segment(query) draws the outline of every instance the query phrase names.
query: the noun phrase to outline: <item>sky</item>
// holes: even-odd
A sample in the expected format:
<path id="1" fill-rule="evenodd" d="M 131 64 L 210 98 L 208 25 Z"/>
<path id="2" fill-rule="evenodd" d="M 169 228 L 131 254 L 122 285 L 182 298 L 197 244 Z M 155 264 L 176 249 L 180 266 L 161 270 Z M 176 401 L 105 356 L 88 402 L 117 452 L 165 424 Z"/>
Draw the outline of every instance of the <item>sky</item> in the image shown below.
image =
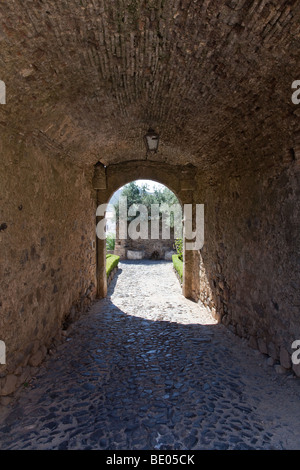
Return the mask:
<path id="1" fill-rule="evenodd" d="M 145 183 L 148 187 L 150 192 L 153 192 L 155 188 L 159 189 L 163 189 L 164 187 L 165 186 L 161 184 L 151 180 L 136 180 L 135 183 L 139 186 L 143 186 Z"/>

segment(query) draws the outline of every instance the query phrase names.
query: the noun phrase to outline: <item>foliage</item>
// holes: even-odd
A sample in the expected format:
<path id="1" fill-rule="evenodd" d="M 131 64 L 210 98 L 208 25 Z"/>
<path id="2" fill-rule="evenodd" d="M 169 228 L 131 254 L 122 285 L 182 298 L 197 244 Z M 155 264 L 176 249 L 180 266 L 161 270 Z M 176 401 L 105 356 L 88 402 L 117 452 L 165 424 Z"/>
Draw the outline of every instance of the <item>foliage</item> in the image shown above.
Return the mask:
<path id="1" fill-rule="evenodd" d="M 107 250 L 109 250 L 113 251 L 115 248 L 115 234 L 113 233 L 107 233 L 106 236 L 106 246 Z"/>
<path id="2" fill-rule="evenodd" d="M 183 281 L 183 262 L 180 260 L 178 255 L 172 255 L 172 257 L 173 265 L 175 269 L 179 275 L 181 282 Z"/>
<path id="3" fill-rule="evenodd" d="M 129 206 L 133 205 L 134 204 L 138 204 L 142 203 L 145 190 L 144 185 L 141 189 L 135 182 L 131 182 L 124 187 L 122 191 L 122 195 L 123 197 L 127 197 L 128 205 Z"/>
<path id="4" fill-rule="evenodd" d="M 106 257 L 106 273 L 108 278 L 110 274 L 113 270 L 118 264 L 120 259 L 120 257 L 116 255 L 108 254 Z"/>
<path id="5" fill-rule="evenodd" d="M 178 258 L 182 261 L 183 261 L 183 239 L 176 239 L 174 243 L 176 251 L 177 251 Z"/>
<path id="6" fill-rule="evenodd" d="M 151 205 L 156 204 L 160 205 L 165 204 L 171 206 L 175 204 L 180 204 L 175 194 L 166 187 L 162 189 L 155 189 L 153 193 L 150 193 L 147 184 L 140 187 L 134 182 L 132 182 L 124 186 L 121 195 L 123 197 L 127 197 L 127 207 L 129 208 L 133 205 L 137 205 L 141 204 L 147 207 L 149 217 L 151 214 Z M 117 202 L 114 206 L 116 212 L 116 216 L 119 217 L 119 205 Z M 174 217 L 172 212 L 171 214 L 171 228 L 174 224 Z M 128 217 L 129 221 L 137 216 Z"/>

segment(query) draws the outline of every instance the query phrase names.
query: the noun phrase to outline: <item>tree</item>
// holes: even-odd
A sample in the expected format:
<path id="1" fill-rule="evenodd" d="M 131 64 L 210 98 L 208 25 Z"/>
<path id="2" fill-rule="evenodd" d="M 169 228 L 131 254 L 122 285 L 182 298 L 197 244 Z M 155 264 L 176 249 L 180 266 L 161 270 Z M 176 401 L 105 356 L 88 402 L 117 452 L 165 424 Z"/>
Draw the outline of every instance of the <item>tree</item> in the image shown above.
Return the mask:
<path id="1" fill-rule="evenodd" d="M 149 218 L 151 215 L 151 205 L 156 204 L 160 205 L 165 204 L 171 206 L 175 204 L 180 204 L 175 194 L 166 187 L 162 189 L 155 189 L 154 193 L 150 193 L 147 184 L 140 187 L 134 182 L 132 182 L 124 186 L 121 195 L 123 197 L 127 197 L 127 206 L 128 208 L 134 205 L 142 204 L 147 207 Z M 116 212 L 117 218 L 119 215 L 119 203 L 114 204 Z M 174 222 L 171 216 L 171 224 Z M 130 220 L 130 216 L 128 219 Z"/>
<path id="2" fill-rule="evenodd" d="M 142 195 L 146 192 L 143 188 L 139 188 L 139 186 L 134 182 L 130 182 L 132 183 L 127 184 L 122 191 L 121 196 L 123 197 L 127 197 L 127 201 L 128 207 L 129 207 L 134 204 L 141 204 L 143 199 Z"/>

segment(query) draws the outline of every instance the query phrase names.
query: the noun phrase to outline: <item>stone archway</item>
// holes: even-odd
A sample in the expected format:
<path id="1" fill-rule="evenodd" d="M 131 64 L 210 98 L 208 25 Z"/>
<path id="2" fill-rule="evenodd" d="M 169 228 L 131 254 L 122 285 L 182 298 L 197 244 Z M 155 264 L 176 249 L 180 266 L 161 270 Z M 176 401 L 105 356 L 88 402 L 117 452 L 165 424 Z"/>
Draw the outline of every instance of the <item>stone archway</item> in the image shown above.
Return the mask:
<path id="1" fill-rule="evenodd" d="M 143 161 L 130 161 L 105 167 L 100 163 L 96 164 L 93 181 L 93 186 L 97 193 L 97 206 L 108 203 L 114 192 L 118 189 L 131 181 L 139 179 L 149 179 L 163 184 L 173 191 L 182 205 L 194 203 L 194 192 L 196 188 L 195 176 L 196 172 L 194 167 L 190 165 L 184 166 L 172 165 L 147 160 Z M 194 300 L 198 300 L 199 296 L 199 252 L 191 250 L 184 250 L 184 262 L 182 292 L 185 297 Z M 96 237 L 97 255 L 97 297 L 102 298 L 107 295 L 107 285 L 105 265 L 106 261 L 106 242 Z M 185 223 L 183 229 L 183 237 L 185 241 Z M 97 224 L 101 219 L 101 217 L 97 217 Z"/>

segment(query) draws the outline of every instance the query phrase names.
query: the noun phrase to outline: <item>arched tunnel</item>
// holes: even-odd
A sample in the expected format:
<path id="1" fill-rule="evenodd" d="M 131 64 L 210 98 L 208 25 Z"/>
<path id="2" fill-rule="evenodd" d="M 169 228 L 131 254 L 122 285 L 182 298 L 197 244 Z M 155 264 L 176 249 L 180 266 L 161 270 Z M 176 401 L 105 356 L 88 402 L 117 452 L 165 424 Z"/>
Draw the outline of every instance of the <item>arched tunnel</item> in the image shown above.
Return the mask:
<path id="1" fill-rule="evenodd" d="M 171 0 L 131 1 L 77 0 L 55 2 L 51 0 L 15 0 L 0 3 L 0 80 L 4 83 L 0 105 L 1 200 L 0 211 L 0 340 L 6 344 L 6 363 L 0 366 L 0 396 L 8 395 L 22 383 L 24 371 L 40 364 L 70 311 L 82 312 L 98 297 L 106 295 L 104 242 L 96 239 L 96 210 L 121 185 L 136 178 L 149 178 L 167 185 L 186 203 L 203 204 L 205 211 L 205 241 L 202 248 L 189 253 L 186 262 L 184 295 L 207 306 L 218 320 L 263 353 L 279 361 L 282 366 L 300 375 L 299 367 L 291 362 L 291 344 L 300 337 L 299 302 L 299 215 L 300 107 L 295 81 L 299 80 L 300 38 L 300 7 L 296 0 L 272 2 L 263 0 Z M 147 153 L 143 137 L 151 127 L 159 134 L 159 151 Z"/>

